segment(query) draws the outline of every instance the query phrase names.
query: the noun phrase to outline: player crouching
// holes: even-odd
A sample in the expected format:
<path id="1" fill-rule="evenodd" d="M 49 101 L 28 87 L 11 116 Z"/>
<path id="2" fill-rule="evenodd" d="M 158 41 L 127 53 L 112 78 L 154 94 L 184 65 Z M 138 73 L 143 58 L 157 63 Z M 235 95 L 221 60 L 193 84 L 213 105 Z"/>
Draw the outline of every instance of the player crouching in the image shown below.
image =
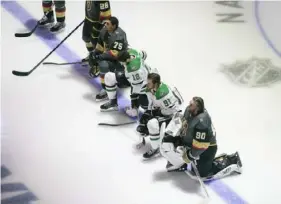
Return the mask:
<path id="1" fill-rule="evenodd" d="M 212 124 L 211 118 L 204 106 L 204 100 L 200 97 L 194 97 L 191 101 L 189 106 L 186 109 L 184 115 L 180 114 L 176 114 L 165 130 L 163 134 L 165 134 L 160 149 L 162 156 L 168 160 L 166 167 L 167 171 L 184 171 L 194 179 L 197 178 L 192 169 L 187 171 L 187 164 L 191 162 L 195 163 L 200 175 L 203 180 L 209 180 L 222 178 L 236 172 L 240 174 L 242 171 L 242 164 L 238 152 L 231 155 L 223 154 L 217 157 L 215 157 L 217 151 L 216 134 Z"/>
<path id="2" fill-rule="evenodd" d="M 102 112 L 109 111 L 118 111 L 117 91 L 117 87 L 121 87 L 128 84 L 131 86 L 131 96 L 130 94 L 131 102 L 131 107 L 125 110 L 128 115 L 135 118 L 138 114 L 138 110 L 139 106 L 146 110 L 148 105 L 148 100 L 146 94 L 144 90 L 145 89 L 147 76 L 150 70 L 150 68 L 146 65 L 144 61 L 146 58 L 146 51 L 138 51 L 134 49 L 129 49 L 119 54 L 118 60 L 123 63 L 124 67 L 124 71 L 108 72 L 105 75 L 105 88 L 109 101 L 99 107 Z"/>
<path id="3" fill-rule="evenodd" d="M 139 124 L 137 130 L 141 135 L 141 143 L 137 144 L 138 149 L 145 145 L 145 141 L 144 136 L 149 135 L 151 145 L 151 149 L 142 156 L 147 159 L 158 154 L 159 152 L 159 146 L 161 141 L 160 138 L 160 127 L 163 122 L 169 123 L 171 120 L 174 114 L 180 110 L 180 106 L 183 101 L 179 93 L 174 87 L 173 91 L 169 86 L 162 82 L 159 74 L 155 73 L 149 73 L 147 80 L 147 90 L 146 90 L 149 103 L 148 108 L 144 113 L 140 119 Z"/>

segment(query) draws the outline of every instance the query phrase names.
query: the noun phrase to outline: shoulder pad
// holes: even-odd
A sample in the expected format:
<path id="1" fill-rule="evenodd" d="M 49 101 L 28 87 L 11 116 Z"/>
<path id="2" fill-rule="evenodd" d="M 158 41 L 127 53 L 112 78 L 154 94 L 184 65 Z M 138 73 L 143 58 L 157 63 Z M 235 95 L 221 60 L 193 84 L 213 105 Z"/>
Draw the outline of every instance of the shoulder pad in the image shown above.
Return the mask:
<path id="1" fill-rule="evenodd" d="M 211 120 L 208 114 L 209 113 L 204 112 L 196 116 L 198 121 L 196 127 L 198 129 L 208 129 L 211 124 Z"/>
<path id="2" fill-rule="evenodd" d="M 118 27 L 115 32 L 116 36 L 116 40 L 124 40 L 126 38 L 126 34 L 122 29 Z"/>
<path id="3" fill-rule="evenodd" d="M 162 83 L 158 89 L 157 90 L 155 94 L 156 99 L 158 100 L 164 97 L 169 94 L 169 89 L 167 85 L 163 83 Z"/>

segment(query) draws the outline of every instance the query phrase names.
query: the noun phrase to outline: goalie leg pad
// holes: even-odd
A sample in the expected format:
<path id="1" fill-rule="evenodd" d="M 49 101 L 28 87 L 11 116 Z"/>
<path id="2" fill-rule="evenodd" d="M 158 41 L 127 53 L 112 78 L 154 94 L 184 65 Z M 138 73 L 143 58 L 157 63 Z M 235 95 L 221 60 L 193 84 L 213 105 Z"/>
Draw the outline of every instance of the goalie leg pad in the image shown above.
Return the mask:
<path id="1" fill-rule="evenodd" d="M 105 89 L 107 93 L 109 99 L 116 99 L 117 83 L 116 76 L 115 78 L 115 73 L 111 72 L 107 72 L 105 75 L 104 79 L 105 83 Z"/>
<path id="2" fill-rule="evenodd" d="M 180 154 L 179 154 L 175 151 L 175 147 L 173 143 L 169 143 L 166 142 L 162 143 L 160 147 L 160 151 L 163 157 L 165 157 L 173 166 L 166 170 L 171 171 L 180 168 L 185 162 L 183 160 Z"/>
<path id="3" fill-rule="evenodd" d="M 148 121 L 147 126 L 150 138 L 151 145 L 153 149 L 157 149 L 159 147 L 160 141 L 160 126 L 158 120 L 155 118 L 153 118 Z"/>

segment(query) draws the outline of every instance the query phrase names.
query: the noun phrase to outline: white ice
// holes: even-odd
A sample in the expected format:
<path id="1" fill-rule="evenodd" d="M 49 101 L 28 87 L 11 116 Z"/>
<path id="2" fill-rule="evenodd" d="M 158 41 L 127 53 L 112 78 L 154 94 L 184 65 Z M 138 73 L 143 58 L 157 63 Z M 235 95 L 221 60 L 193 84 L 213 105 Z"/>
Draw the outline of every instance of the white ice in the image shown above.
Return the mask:
<path id="1" fill-rule="evenodd" d="M 99 104 L 90 100 L 88 96 L 98 92 L 87 80 L 71 71 L 73 67 L 45 66 L 41 65 L 34 73 L 24 78 L 13 76 L 12 70 L 29 70 L 51 50 L 35 35 L 28 38 L 15 38 L 13 33 L 25 27 L 2 8 L 1 71 L 1 111 L 2 163 L 12 171 L 14 180 L 25 184 L 40 199 L 39 204 L 106 204 L 110 203 L 121 204 L 183 204 L 197 203 L 203 199 L 203 192 L 198 183 L 191 180 L 184 173 L 170 174 L 165 172 L 166 161 L 162 158 L 147 162 L 142 162 L 142 156 L 132 148 L 138 138 L 133 126 L 114 128 L 96 126 L 98 122 L 113 121 L 120 117 L 120 113 L 100 113 Z M 256 27 L 252 2 L 245 3 L 242 11 L 247 22 L 243 24 L 217 24 L 215 13 L 220 12 L 235 12 L 235 10 L 216 5 L 212 2 L 129 2 L 112 2 L 112 13 L 119 18 L 121 27 L 126 31 L 131 46 L 146 50 L 148 54 L 148 63 L 159 70 L 164 81 L 179 88 L 187 103 L 194 95 L 203 97 L 207 108 L 212 116 L 218 135 L 219 152 L 231 153 L 239 151 L 245 170 L 242 175 L 221 180 L 249 203 L 258 204 L 281 203 L 279 187 L 281 167 L 280 157 L 281 135 L 281 84 L 260 88 L 247 88 L 237 86 L 218 71 L 220 63 L 231 63 L 238 59 L 247 59 L 253 56 L 269 58 L 277 65 L 281 66 L 281 59 L 269 48 Z M 84 18 L 84 2 L 67 2 L 66 31 L 58 35 L 61 40 Z M 65 43 L 82 58 L 87 54 L 80 29 Z M 41 2 L 20 2 L 35 18 L 41 18 Z M 208 187 L 213 204 L 225 203 L 212 189 Z M 64 61 L 54 53 L 47 61 Z"/>

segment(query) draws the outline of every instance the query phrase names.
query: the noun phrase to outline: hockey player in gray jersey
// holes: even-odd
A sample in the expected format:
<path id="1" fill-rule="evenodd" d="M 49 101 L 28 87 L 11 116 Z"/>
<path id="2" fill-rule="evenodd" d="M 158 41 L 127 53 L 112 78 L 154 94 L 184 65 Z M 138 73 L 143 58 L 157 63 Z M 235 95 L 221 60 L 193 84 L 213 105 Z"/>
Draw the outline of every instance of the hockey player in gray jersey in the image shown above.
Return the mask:
<path id="1" fill-rule="evenodd" d="M 204 106 L 204 100 L 200 97 L 193 97 L 189 106 L 185 109 L 184 115 L 180 114 L 176 114 L 165 130 L 164 137 L 160 149 L 161 153 L 168 161 L 166 167 L 167 171 L 186 171 L 192 178 L 196 178 L 192 170 L 188 171 L 186 167 L 189 162 L 194 162 L 196 165 L 200 175 L 204 180 L 217 179 L 228 175 L 234 172 L 241 173 L 242 164 L 238 152 L 231 155 L 223 154 L 217 157 L 215 157 L 217 150 L 216 134 L 212 122 L 211 118 Z"/>
<path id="2" fill-rule="evenodd" d="M 130 85 L 126 80 L 124 68 L 120 62 L 118 61 L 118 57 L 120 53 L 127 50 L 128 46 L 127 38 L 126 34 L 119 26 L 119 20 L 115 17 L 110 17 L 105 26 L 101 31 L 98 40 L 97 44 L 94 51 L 90 53 L 89 58 L 89 64 L 91 68 L 89 74 L 91 76 L 95 77 L 98 69 L 101 82 L 102 88 L 101 92 L 96 95 L 96 101 L 102 101 L 108 99 L 107 93 L 105 89 L 105 83 L 104 79 L 106 73 L 111 72 L 116 73 L 117 81 L 123 83 L 117 84 L 120 87 L 122 84 L 122 87 L 129 87 Z"/>

